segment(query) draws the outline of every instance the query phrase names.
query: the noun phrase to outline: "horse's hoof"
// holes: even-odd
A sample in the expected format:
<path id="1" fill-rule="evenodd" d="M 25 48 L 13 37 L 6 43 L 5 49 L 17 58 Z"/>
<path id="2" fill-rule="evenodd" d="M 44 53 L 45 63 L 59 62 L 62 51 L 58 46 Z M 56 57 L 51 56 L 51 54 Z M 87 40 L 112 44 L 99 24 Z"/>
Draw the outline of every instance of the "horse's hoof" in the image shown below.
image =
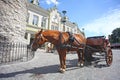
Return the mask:
<path id="1" fill-rule="evenodd" d="M 80 63 L 78 63 L 77 66 L 80 67 Z"/>
<path id="2" fill-rule="evenodd" d="M 60 72 L 63 73 L 67 70 L 60 68 Z"/>
<path id="3" fill-rule="evenodd" d="M 80 67 L 84 67 L 84 64 L 82 63 L 81 62 Z"/>
<path id="4" fill-rule="evenodd" d="M 61 73 L 63 73 L 67 70 L 63 69 L 62 68 Z"/>

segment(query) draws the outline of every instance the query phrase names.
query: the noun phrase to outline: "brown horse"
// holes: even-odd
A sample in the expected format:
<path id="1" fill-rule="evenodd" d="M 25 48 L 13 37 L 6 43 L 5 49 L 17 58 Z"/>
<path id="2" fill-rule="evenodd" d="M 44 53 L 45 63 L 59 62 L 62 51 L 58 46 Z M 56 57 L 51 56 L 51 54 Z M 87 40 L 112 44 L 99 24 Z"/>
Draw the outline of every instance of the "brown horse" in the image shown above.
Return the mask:
<path id="1" fill-rule="evenodd" d="M 52 30 L 48 30 L 44 31 L 43 30 L 39 31 L 39 32 L 35 34 L 35 38 L 32 45 L 32 50 L 36 51 L 36 49 L 40 47 L 40 46 L 46 42 L 49 42 L 55 45 L 59 55 L 60 63 L 60 71 L 63 72 L 66 70 L 66 62 L 65 64 L 66 58 L 66 52 L 71 51 L 76 51 L 78 55 L 78 66 L 81 66 L 81 68 L 84 64 L 84 51 L 86 40 L 86 39 L 83 34 L 71 34 L 68 32 L 63 32 Z"/>

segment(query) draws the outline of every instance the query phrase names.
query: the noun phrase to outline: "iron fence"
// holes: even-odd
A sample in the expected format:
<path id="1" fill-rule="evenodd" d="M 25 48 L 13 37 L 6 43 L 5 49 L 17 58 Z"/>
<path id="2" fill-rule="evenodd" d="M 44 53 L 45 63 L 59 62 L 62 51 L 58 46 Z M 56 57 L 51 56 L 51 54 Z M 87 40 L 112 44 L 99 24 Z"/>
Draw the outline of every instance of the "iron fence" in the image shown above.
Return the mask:
<path id="1" fill-rule="evenodd" d="M 33 58 L 34 57 L 34 53 L 33 53 L 28 45 L 21 43 L 6 43 L 0 42 L 0 64 L 4 64 L 14 62 L 18 61 L 16 62 L 21 61 L 27 61 Z"/>

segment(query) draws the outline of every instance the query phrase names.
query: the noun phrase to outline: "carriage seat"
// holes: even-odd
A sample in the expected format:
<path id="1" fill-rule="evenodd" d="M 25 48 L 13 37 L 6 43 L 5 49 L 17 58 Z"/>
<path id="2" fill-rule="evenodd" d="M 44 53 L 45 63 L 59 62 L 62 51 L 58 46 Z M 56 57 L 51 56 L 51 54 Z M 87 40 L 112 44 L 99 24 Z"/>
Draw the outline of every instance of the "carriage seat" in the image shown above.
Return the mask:
<path id="1" fill-rule="evenodd" d="M 88 45 L 95 46 L 103 46 L 104 45 L 105 37 L 106 36 L 96 36 L 92 37 L 88 37 L 86 41 L 87 46 Z"/>

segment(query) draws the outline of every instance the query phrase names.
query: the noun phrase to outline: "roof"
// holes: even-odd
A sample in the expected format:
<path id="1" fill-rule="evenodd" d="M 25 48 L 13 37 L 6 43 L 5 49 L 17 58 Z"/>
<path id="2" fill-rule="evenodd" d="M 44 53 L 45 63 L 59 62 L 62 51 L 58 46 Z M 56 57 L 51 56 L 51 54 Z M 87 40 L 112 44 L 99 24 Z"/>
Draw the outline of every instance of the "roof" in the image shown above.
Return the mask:
<path id="1" fill-rule="evenodd" d="M 28 7 L 27 5 L 28 10 L 35 12 L 42 15 L 47 16 L 49 15 L 49 11 L 44 9 L 44 8 L 41 7 L 36 5 L 29 2 L 28 3 Z"/>

